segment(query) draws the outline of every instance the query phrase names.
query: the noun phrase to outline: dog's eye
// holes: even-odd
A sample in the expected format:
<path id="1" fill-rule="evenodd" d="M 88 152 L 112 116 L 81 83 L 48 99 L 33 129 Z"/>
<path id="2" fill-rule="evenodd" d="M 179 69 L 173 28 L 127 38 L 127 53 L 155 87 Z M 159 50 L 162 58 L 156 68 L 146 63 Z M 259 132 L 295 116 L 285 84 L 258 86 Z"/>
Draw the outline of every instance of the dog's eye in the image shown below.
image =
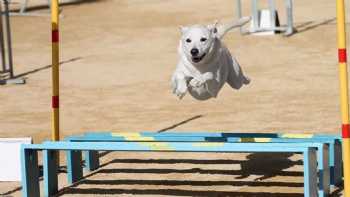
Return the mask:
<path id="1" fill-rule="evenodd" d="M 204 37 L 199 40 L 202 42 L 203 42 L 207 41 L 207 38 L 204 38 Z"/>
<path id="2" fill-rule="evenodd" d="M 189 39 L 186 39 L 187 44 L 188 43 L 191 43 L 192 40 L 188 38 Z"/>

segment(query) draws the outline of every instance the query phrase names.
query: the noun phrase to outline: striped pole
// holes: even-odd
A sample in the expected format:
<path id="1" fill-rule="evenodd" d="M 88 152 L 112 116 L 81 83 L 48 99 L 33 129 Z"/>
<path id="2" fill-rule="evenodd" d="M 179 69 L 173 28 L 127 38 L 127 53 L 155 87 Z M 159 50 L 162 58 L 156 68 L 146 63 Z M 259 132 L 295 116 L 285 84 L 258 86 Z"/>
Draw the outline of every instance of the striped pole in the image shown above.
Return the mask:
<path id="1" fill-rule="evenodd" d="M 59 28 L 59 4 L 58 0 L 51 0 L 51 12 L 52 34 L 52 111 L 52 141 L 58 141 L 59 139 Z"/>
<path id="2" fill-rule="evenodd" d="M 340 91 L 342 123 L 343 150 L 343 154 L 344 182 L 344 197 L 350 197 L 350 132 L 349 119 L 348 86 L 347 59 L 346 44 L 346 38 L 345 17 L 345 13 L 344 0 L 337 0 L 337 29 L 338 51 L 339 66 L 340 86 Z"/>

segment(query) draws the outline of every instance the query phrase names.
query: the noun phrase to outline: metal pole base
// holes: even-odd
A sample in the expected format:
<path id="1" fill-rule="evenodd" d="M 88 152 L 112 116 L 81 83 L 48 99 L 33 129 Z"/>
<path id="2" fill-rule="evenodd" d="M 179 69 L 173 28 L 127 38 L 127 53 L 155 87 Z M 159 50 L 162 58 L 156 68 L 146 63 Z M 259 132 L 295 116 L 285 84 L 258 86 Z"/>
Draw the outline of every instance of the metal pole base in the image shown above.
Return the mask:
<path id="1" fill-rule="evenodd" d="M 14 79 L 10 79 L 0 80 L 0 85 L 22 85 L 26 83 L 26 80 L 23 78 L 12 78 Z"/>

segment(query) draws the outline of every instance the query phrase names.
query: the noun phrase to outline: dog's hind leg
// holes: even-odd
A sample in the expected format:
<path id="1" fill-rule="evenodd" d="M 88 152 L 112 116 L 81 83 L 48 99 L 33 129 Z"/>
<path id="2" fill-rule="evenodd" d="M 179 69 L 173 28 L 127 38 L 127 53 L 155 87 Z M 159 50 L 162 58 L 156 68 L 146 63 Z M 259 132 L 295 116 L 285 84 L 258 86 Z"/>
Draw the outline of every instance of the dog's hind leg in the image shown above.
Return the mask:
<path id="1" fill-rule="evenodd" d="M 228 64 L 233 66 L 229 66 L 228 71 L 227 83 L 233 88 L 235 89 L 239 89 L 244 85 L 246 85 L 250 83 L 250 79 L 244 75 L 242 70 L 239 64 L 235 58 L 232 58 L 232 64 Z"/>

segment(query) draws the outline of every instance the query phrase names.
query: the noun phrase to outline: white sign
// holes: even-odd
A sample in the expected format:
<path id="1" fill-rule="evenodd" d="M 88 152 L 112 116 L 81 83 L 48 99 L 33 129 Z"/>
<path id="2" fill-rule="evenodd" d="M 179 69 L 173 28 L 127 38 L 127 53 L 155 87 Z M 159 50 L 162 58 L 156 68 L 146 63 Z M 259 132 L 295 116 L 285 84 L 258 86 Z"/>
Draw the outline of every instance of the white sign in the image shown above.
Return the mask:
<path id="1" fill-rule="evenodd" d="M 0 181 L 21 181 L 21 169 L 20 148 L 21 144 L 31 144 L 32 142 L 32 138 L 0 138 Z"/>

